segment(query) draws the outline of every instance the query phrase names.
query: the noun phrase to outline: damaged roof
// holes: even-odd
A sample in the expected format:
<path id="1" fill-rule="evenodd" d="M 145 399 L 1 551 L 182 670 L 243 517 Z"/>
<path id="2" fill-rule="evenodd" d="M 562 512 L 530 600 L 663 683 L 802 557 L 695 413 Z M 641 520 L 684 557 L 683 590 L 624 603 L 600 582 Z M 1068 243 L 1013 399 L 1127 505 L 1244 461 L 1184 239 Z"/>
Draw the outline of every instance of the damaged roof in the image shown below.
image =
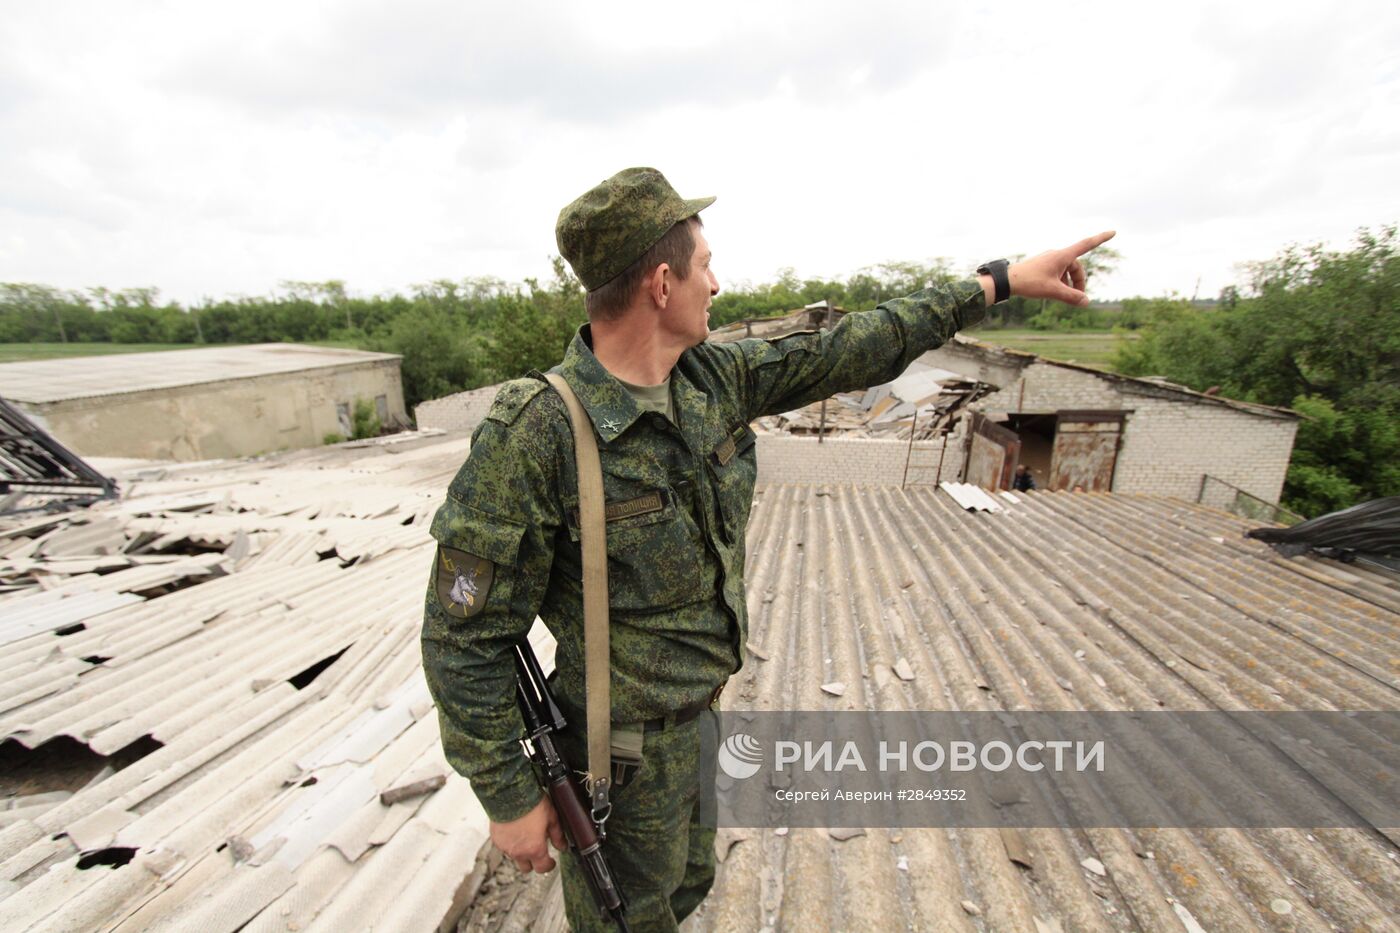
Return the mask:
<path id="1" fill-rule="evenodd" d="M 6 742 L 8 810 L 0 811 L 0 929 L 424 930 L 456 919 L 482 882 L 473 865 L 488 825 L 468 786 L 444 762 L 418 653 L 421 606 L 431 550 L 426 524 L 467 450 L 462 436 L 340 446 L 259 460 L 123 469 L 124 499 L 75 516 L 49 516 L 0 528 L 0 638 L 0 722 Z M 772 486 L 760 490 L 749 529 L 750 656 L 722 699 L 726 709 L 1395 709 L 1400 691 L 1400 592 L 1387 577 L 1306 557 L 1288 559 L 1241 535 L 1248 524 L 1225 513 L 1163 497 L 1057 493 L 996 496 L 994 511 L 967 511 L 938 487 Z M 1400 911 L 1400 871 L 1393 831 L 796 829 L 721 831 L 717 887 L 688 928 L 1041 930 L 1386 928 Z M 25 747 L 89 764 L 62 787 L 43 785 Z M 521 898 L 508 919 L 515 930 L 559 922 L 557 900 Z"/>
<path id="2" fill-rule="evenodd" d="M 0 713 L 9 807 L 0 818 L 0 929 L 272 929 L 425 929 L 425 918 L 446 917 L 486 832 L 486 820 L 465 780 L 452 773 L 441 754 L 436 716 L 422 676 L 418 643 L 423 588 L 431 553 L 427 522 L 465 454 L 466 440 L 433 438 L 325 449 L 263 461 L 176 465 L 122 474 L 127 498 L 85 514 L 9 525 L 0 543 L 4 653 L 0 657 Z M 86 761 L 90 769 L 60 789 L 31 760 Z"/>
<path id="3" fill-rule="evenodd" d="M 1121 386 L 1155 394 L 1166 393 L 1185 397 L 1195 401 L 1218 405 L 1261 416 L 1299 420 L 1303 418 L 1301 414 L 1289 408 L 1245 401 L 1196 391 L 1185 386 L 1158 378 L 1130 376 L 1091 366 L 1044 357 L 1034 353 L 993 344 L 959 333 L 944 347 L 962 351 L 1022 367 L 1038 362 L 1090 374 Z"/>

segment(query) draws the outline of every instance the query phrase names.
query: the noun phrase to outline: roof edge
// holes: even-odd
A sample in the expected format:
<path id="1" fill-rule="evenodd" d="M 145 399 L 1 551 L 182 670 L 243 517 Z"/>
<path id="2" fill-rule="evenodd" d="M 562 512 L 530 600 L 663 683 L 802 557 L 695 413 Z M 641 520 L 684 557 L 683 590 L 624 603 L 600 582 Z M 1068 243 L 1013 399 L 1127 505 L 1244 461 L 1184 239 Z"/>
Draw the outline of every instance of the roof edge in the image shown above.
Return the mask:
<path id="1" fill-rule="evenodd" d="M 1087 373 L 1114 382 L 1132 384 L 1162 392 L 1183 396 L 1192 400 L 1206 402 L 1264 417 L 1278 417 L 1301 421 L 1305 416 L 1290 408 L 1268 405 L 1203 393 L 1174 383 L 1164 383 L 1141 377 L 1130 376 L 1073 362 L 1059 360 L 1037 354 L 985 342 L 964 334 L 954 334 L 954 343 L 985 355 L 998 355 L 1011 358 L 1024 366 L 1038 362 Z"/>

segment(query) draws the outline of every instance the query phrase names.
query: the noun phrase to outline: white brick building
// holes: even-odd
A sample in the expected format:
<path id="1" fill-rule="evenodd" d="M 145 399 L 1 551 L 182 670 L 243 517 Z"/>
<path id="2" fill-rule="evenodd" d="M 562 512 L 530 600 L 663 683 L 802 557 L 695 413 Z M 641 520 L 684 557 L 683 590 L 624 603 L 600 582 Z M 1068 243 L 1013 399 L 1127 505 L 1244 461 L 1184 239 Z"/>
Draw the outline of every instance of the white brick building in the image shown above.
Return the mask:
<path id="1" fill-rule="evenodd" d="M 1005 482 L 1017 462 L 1031 467 L 1039 487 L 1159 494 L 1197 500 L 1206 474 L 1274 504 L 1279 500 L 1300 415 L 1292 411 L 1206 395 L 1176 385 L 1119 375 L 960 338 L 919 358 L 921 362 L 999 387 L 967 408 L 978 417 L 964 415 L 950 434 L 937 440 L 914 442 L 868 438 L 762 435 L 758 437 L 759 482 L 842 483 L 895 486 L 937 483 L 941 480 L 983 482 L 989 462 L 1005 468 Z M 469 432 L 485 415 L 500 386 L 490 386 L 424 403 L 416 408 L 418 426 Z M 975 420 L 982 422 L 981 436 L 972 428 Z"/>
<path id="2" fill-rule="evenodd" d="M 1205 474 L 1212 476 L 1267 501 L 1278 502 L 1300 416 L 1290 410 L 1206 395 L 1174 384 L 1119 375 L 1073 364 L 1057 362 L 961 337 L 920 357 L 921 361 L 999 386 L 999 390 L 969 406 L 996 426 L 1010 431 L 1020 443 L 1018 459 L 1033 469 L 1040 487 L 1067 488 L 1077 485 L 1120 492 L 1160 494 L 1196 500 Z M 948 445 L 966 452 L 971 419 L 963 419 Z M 951 478 L 946 462 L 941 478 Z"/>
<path id="3" fill-rule="evenodd" d="M 415 423 L 419 429 L 439 429 L 451 432 L 472 432 L 486 416 L 502 384 L 498 383 L 422 402 L 414 408 Z"/>

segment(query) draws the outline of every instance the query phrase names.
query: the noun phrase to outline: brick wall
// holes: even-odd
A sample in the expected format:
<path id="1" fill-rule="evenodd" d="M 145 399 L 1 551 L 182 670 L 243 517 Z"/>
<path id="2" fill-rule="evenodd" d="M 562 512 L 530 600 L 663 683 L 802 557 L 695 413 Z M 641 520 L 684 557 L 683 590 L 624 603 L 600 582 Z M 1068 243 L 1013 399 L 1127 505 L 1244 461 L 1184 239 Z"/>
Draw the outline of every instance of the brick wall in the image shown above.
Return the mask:
<path id="1" fill-rule="evenodd" d="M 1113 478 L 1113 492 L 1148 493 L 1195 500 L 1204 473 L 1216 476 L 1269 502 L 1278 502 L 1299 423 L 1295 420 L 1252 413 L 1150 385 L 1106 380 L 1088 372 L 1034 362 L 1004 387 L 971 406 L 983 413 L 1050 412 L 1066 409 L 1130 409 L 1123 426 L 1123 441 Z M 759 482 L 842 482 L 894 487 L 904 480 L 904 459 L 909 453 L 909 441 L 829 437 L 820 445 L 813 437 L 759 436 Z M 918 441 L 910 458 L 909 485 L 959 479 L 966 447 L 965 418 L 942 451 L 942 441 Z M 939 451 L 942 455 L 942 472 L 938 471 Z"/>
<path id="2" fill-rule="evenodd" d="M 816 438 L 785 435 L 760 435 L 757 440 L 758 482 L 823 483 L 846 483 L 867 486 L 899 486 L 904 480 L 906 456 L 910 462 L 908 484 L 927 484 L 935 481 L 942 441 L 917 441 L 911 454 L 907 440 L 828 437 L 819 444 Z M 943 480 L 956 480 L 962 464 L 961 438 L 949 438 L 942 469 Z"/>
<path id="3" fill-rule="evenodd" d="M 1083 371 L 1037 362 L 1024 369 L 1019 378 L 971 406 L 985 413 L 1050 412 L 1066 409 L 1132 410 L 1125 420 L 1123 442 L 1115 468 L 1114 492 L 1153 493 L 1195 500 L 1203 473 L 1216 476 L 1270 502 L 1278 502 L 1298 423 L 1292 419 L 1248 412 L 1150 385 L 1111 381 Z"/>
<path id="4" fill-rule="evenodd" d="M 433 428 L 448 431 L 472 431 L 485 417 L 501 385 L 491 385 L 420 403 L 413 411 L 418 429 Z"/>
<path id="5" fill-rule="evenodd" d="M 1223 407 L 1140 398 L 1135 404 L 1136 412 L 1129 417 L 1115 475 L 1115 490 L 1161 494 L 1194 500 L 1199 492 L 1202 473 L 1215 476 L 1269 502 L 1278 502 L 1285 477 L 1297 428 L 1297 421 L 1256 417 Z"/>
<path id="6" fill-rule="evenodd" d="M 1259 415 L 1145 384 L 1117 382 L 1075 369 L 1036 361 L 1020 370 L 997 371 L 1006 387 L 971 406 L 987 414 L 1085 409 L 1129 410 L 1114 477 L 1113 491 L 1160 494 L 1195 500 L 1203 474 L 1213 475 L 1270 502 L 1278 502 L 1297 427 L 1296 420 Z M 843 483 L 896 486 L 905 481 L 905 460 L 909 456 L 908 484 L 925 484 L 960 478 L 966 445 L 965 418 L 943 446 L 942 440 L 916 442 L 911 456 L 907 440 L 827 437 L 820 445 L 814 437 L 759 435 L 757 456 L 760 482 Z M 419 404 L 415 411 L 419 427 L 469 432 L 484 418 L 499 387 L 490 386 Z M 950 369 L 963 360 L 947 353 L 935 360 L 925 354 L 924 361 Z"/>

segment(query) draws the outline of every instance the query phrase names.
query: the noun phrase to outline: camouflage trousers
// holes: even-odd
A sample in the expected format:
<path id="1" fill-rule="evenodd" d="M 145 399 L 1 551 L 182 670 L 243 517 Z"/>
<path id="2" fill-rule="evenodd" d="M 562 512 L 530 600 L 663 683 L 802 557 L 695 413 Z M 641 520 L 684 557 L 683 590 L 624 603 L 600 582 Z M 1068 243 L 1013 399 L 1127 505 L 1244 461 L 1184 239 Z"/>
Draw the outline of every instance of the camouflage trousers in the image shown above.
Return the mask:
<path id="1" fill-rule="evenodd" d="M 659 933 L 676 930 L 678 923 L 695 910 L 709 891 L 715 876 L 714 823 L 700 792 L 702 776 L 712 781 L 713 772 L 701 759 L 701 729 L 713 728 L 712 716 L 704 715 L 689 723 L 643 734 L 642 763 L 627 785 L 612 792 L 612 811 L 606 822 L 605 853 L 627 904 L 626 919 L 634 933 Z M 566 913 L 571 929 L 578 931 L 615 931 L 612 922 L 602 920 L 582 869 L 568 853 L 559 854 Z M 587 760 L 584 726 L 581 717 L 572 720 L 562 743 L 571 764 L 580 769 Z"/>

